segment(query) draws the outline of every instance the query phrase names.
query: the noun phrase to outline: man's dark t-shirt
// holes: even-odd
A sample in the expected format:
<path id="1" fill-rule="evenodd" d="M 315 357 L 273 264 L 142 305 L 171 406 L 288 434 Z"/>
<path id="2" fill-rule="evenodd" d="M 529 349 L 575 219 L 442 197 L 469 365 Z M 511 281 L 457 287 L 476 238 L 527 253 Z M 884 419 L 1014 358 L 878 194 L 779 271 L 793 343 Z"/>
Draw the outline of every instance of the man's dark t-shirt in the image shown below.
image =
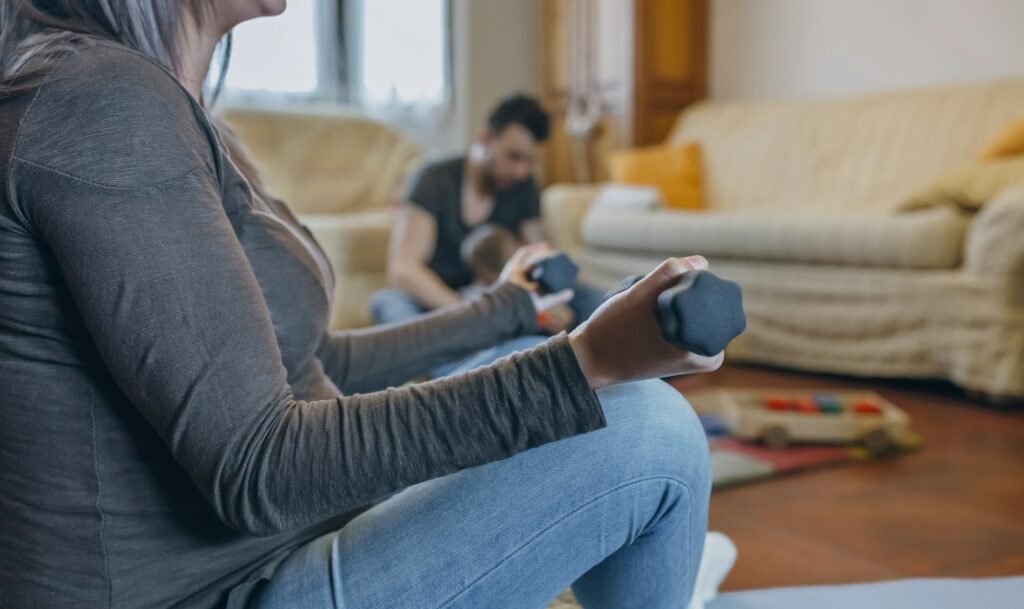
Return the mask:
<path id="1" fill-rule="evenodd" d="M 466 226 L 461 213 L 462 188 L 464 177 L 465 156 L 461 156 L 429 164 L 420 170 L 411 183 L 407 200 L 434 216 L 437 224 L 437 240 L 434 252 L 427 265 L 450 287 L 456 290 L 472 282 L 471 270 L 461 260 L 460 246 L 467 235 L 478 225 Z M 523 221 L 539 217 L 539 195 L 535 182 L 531 178 L 508 190 L 495 193 L 493 210 L 488 218 L 483 222 L 503 226 L 519 236 L 519 227 Z"/>

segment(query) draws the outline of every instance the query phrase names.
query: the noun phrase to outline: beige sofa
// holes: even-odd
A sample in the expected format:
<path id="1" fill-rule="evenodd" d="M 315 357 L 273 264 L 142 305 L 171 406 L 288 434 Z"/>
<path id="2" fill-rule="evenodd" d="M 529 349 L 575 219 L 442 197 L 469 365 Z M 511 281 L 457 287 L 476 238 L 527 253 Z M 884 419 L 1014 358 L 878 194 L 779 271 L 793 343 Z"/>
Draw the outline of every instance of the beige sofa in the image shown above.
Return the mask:
<path id="1" fill-rule="evenodd" d="M 750 326 L 727 353 L 732 360 L 864 376 L 944 378 L 968 389 L 995 396 L 1024 397 L 1024 187 L 996 189 L 972 214 L 940 200 L 915 211 L 906 210 L 908 199 L 947 173 L 972 164 L 985 144 L 1009 121 L 1024 116 L 1024 79 L 991 83 L 897 92 L 854 98 L 784 103 L 702 103 L 682 113 L 667 143 L 695 141 L 702 143 L 707 211 L 687 213 L 660 209 L 628 212 L 587 208 L 600 187 L 555 185 L 543 192 L 544 224 L 550 239 L 580 260 L 586 280 L 610 288 L 626 275 L 645 271 L 667 256 L 692 253 L 706 254 L 717 272 L 742 284 Z"/>
<path id="2" fill-rule="evenodd" d="M 272 193 L 285 201 L 314 235 L 329 257 L 335 273 L 337 286 L 330 324 L 332 328 L 363 326 L 369 323 L 367 306 L 371 292 L 386 285 L 387 242 L 394 215 L 393 204 L 406 180 L 420 163 L 421 152 L 413 142 L 386 125 L 357 115 L 317 115 L 246 110 L 227 110 L 222 115 L 249 151 Z"/>

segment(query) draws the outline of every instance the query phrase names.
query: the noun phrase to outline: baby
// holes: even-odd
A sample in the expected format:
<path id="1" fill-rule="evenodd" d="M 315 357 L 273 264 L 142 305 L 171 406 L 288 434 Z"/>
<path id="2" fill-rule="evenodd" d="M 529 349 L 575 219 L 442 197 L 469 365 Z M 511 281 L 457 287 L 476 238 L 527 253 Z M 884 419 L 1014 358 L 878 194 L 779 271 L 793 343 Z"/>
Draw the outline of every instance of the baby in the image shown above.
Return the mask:
<path id="1" fill-rule="evenodd" d="M 478 298 L 486 288 L 497 281 L 506 262 L 523 243 L 508 229 L 495 224 L 484 224 L 473 230 L 462 242 L 460 250 L 461 257 L 473 275 L 473 283 L 460 289 L 460 293 L 467 299 Z M 552 307 L 538 314 L 538 327 L 547 332 L 554 334 L 571 327 L 575 320 L 575 313 L 566 303 Z"/>

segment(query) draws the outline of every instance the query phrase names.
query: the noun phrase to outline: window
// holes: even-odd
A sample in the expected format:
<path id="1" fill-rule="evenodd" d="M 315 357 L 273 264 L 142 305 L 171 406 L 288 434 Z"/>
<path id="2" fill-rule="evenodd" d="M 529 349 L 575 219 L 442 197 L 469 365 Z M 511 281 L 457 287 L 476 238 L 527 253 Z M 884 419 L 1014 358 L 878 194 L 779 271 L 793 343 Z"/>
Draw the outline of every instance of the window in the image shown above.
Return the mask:
<path id="1" fill-rule="evenodd" d="M 278 17 L 258 19 L 239 25 L 233 33 L 232 57 L 225 79 L 225 87 L 231 90 L 307 96 L 320 96 L 322 83 L 319 73 L 321 45 L 316 34 L 317 12 L 315 4 L 309 0 L 305 2 L 289 2 L 287 11 Z"/>
<path id="2" fill-rule="evenodd" d="M 366 0 L 362 5 L 359 32 L 362 38 L 357 72 L 360 77 L 360 96 L 363 101 L 376 105 L 442 104 L 446 95 L 445 57 L 447 12 L 443 0 Z"/>
<path id="3" fill-rule="evenodd" d="M 243 23 L 234 30 L 231 62 L 225 78 L 224 100 L 230 104 L 280 105 L 305 102 L 320 104 L 351 104 L 379 111 L 405 111 L 446 106 L 450 99 L 449 0 L 293 0 L 282 15 Z"/>

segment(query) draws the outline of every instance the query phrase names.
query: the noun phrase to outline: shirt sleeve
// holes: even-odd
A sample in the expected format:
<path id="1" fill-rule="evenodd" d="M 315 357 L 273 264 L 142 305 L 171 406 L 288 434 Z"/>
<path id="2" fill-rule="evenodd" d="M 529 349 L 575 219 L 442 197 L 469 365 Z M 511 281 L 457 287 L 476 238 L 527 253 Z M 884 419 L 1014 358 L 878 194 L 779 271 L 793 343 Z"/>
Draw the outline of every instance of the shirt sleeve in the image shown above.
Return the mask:
<path id="1" fill-rule="evenodd" d="M 408 186 L 406 199 L 409 203 L 426 211 L 436 218 L 439 218 L 442 212 L 442 199 L 441 185 L 436 174 L 434 165 L 428 164 L 415 173 Z"/>
<path id="2" fill-rule="evenodd" d="M 219 182 L 223 156 L 203 113 L 168 74 L 151 62 L 123 53 L 128 59 L 110 59 L 104 69 L 69 68 L 41 89 L 25 121 L 12 164 L 12 190 L 23 220 L 50 252 L 103 363 L 99 373 L 109 375 L 170 448 L 172 454 L 226 524 L 253 535 L 268 535 L 313 523 L 360 506 L 413 483 L 510 456 L 533 447 L 606 425 L 596 394 L 590 390 L 564 335 L 468 374 L 421 385 L 319 401 L 297 401 L 289 387 L 266 303 L 222 204 Z"/>
<path id="3" fill-rule="evenodd" d="M 403 323 L 352 330 L 329 331 L 317 351 L 326 373 L 343 393 L 358 393 L 400 384 L 423 373 L 481 349 L 492 347 L 506 340 L 528 333 L 536 328 L 536 312 L 527 292 L 518 286 L 507 284 L 490 291 L 479 299 L 440 309 Z"/>

